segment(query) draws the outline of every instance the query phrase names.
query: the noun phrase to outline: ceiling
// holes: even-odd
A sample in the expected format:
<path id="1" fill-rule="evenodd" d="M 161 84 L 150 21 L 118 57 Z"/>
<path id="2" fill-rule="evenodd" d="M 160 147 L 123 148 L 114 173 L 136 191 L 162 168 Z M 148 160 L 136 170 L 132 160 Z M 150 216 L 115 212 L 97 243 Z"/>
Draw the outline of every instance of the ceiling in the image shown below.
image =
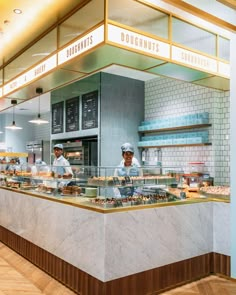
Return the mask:
<path id="1" fill-rule="evenodd" d="M 0 8 L 1 6 L 0 15 L 0 60 L 4 59 L 7 61 L 16 54 L 34 39 L 60 20 L 68 13 L 79 5 L 83 1 L 77 0 L 39 0 L 41 1 L 33 0 L 12 0 L 8 1 L 4 0 L 0 0 Z M 19 14 L 14 13 L 14 9 L 19 9 L 23 12 Z"/>
<path id="2" fill-rule="evenodd" d="M 0 0 L 0 67 L 5 62 L 9 61 L 20 52 L 29 44 L 59 21 L 69 13 L 77 8 L 81 4 L 82 0 L 25 0 L 12 0 L 8 1 L 4 0 Z M 19 105 L 15 108 L 17 113 L 18 111 L 23 114 L 35 114 L 37 103 L 31 100 L 22 104 L 19 100 Z M 41 95 L 41 106 L 42 112 L 50 110 L 48 98 L 48 95 Z M 12 110 L 8 109 L 11 105 L 11 99 L 15 99 L 12 95 L 8 100 L 0 101 L 0 111 L 5 108 L 7 113 Z M 14 13 L 14 9 L 20 9 L 22 13 L 18 14 Z M 34 93 L 36 100 L 37 102 L 37 95 Z M 25 65 L 21 65 L 22 68 Z M 24 71 L 24 68 L 20 69 Z"/>
<path id="3" fill-rule="evenodd" d="M 155 78 L 161 75 L 167 76 L 179 79 L 183 76 L 188 76 L 190 80 L 205 78 L 206 86 L 211 82 L 207 83 L 207 79 L 216 79 L 209 75 L 195 70 L 168 63 L 149 57 L 145 57 L 141 54 L 131 53 L 125 50 L 106 45 L 101 48 L 74 62 L 66 65 L 55 72 L 31 84 L 20 91 L 17 91 L 8 97 L 0 100 L 0 111 L 7 112 L 11 111 L 11 99 L 17 99 L 18 104 L 15 108 L 16 113 L 31 115 L 37 113 L 38 103 L 38 96 L 34 90 L 38 87 L 42 87 L 44 93 L 40 97 L 40 107 L 42 113 L 50 110 L 50 100 L 48 99 L 50 90 L 61 86 L 62 81 L 66 84 L 79 79 L 89 74 L 100 70 L 110 73 L 125 76 L 144 81 Z M 0 66 L 4 63 L 9 63 L 14 59 L 17 64 L 16 56 L 18 52 L 22 52 L 26 48 L 26 44 L 36 44 L 32 47 L 32 51 L 41 49 L 38 43 L 36 43 L 38 37 L 46 31 L 52 28 L 67 15 L 76 11 L 84 2 L 89 3 L 91 13 L 90 18 L 94 19 L 94 24 L 98 23 L 101 16 L 99 10 L 93 9 L 99 2 L 99 0 L 30 0 L 30 5 L 28 0 L 0 0 Z M 55 49 L 51 44 L 52 35 L 43 41 L 47 43 L 47 50 L 51 53 Z M 84 27 L 79 30 L 86 29 L 88 14 L 84 13 L 79 16 L 83 21 Z M 26 56 L 23 63 L 19 64 L 22 72 L 28 61 Z M 122 7 L 132 1 L 120 0 L 119 3 Z M 115 55 L 119 57 L 119 62 L 115 65 L 112 59 Z M 127 20 L 129 23 L 138 19 L 134 16 L 130 16 Z M 21 9 L 23 13 L 19 14 L 14 13 L 14 9 Z M 12 74 L 10 65 L 9 70 L 5 73 L 10 77 Z M 87 64 L 87 69 L 84 68 L 83 64 Z M 142 9 L 142 14 L 147 14 Z M 115 6 L 116 0 L 112 0 Z M 138 21 L 143 25 L 144 21 Z M 134 2 L 137 6 L 139 2 Z M 70 23 L 65 24 L 70 27 Z M 224 81 L 227 85 L 229 81 Z M 218 85 L 219 81 L 214 83 Z"/>

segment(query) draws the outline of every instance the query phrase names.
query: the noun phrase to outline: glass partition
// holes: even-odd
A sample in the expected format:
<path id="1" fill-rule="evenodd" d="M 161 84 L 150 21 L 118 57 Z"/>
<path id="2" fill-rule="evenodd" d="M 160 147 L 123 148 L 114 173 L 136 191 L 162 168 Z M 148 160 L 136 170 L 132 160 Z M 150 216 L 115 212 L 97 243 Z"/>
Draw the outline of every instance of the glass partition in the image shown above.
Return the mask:
<path id="1" fill-rule="evenodd" d="M 49 55 L 57 49 L 57 31 L 58 30 L 54 29 L 38 41 L 13 61 L 5 67 L 4 71 L 4 83 L 6 83 L 7 82 L 39 62 Z"/>
<path id="2" fill-rule="evenodd" d="M 219 37 L 219 58 L 224 59 L 228 61 L 230 61 L 230 40 L 227 39 L 220 36 Z"/>
<path id="3" fill-rule="evenodd" d="M 60 23 L 59 30 L 59 47 L 61 47 L 79 36 L 100 22 L 104 20 L 104 1 L 102 0 L 95 0 L 91 1 L 80 9 L 74 14 L 61 24 Z"/>
<path id="4" fill-rule="evenodd" d="M 21 164 L 18 158 L 13 157 L 9 158 L 3 157 L 0 162 L 0 186 L 25 191 L 43 196 L 49 196 L 57 198 L 68 197 L 78 197 L 77 201 L 85 201 L 90 205 L 104 205 L 112 204 L 125 206 L 127 202 L 132 205 L 149 204 L 160 202 L 166 202 L 178 200 L 179 197 L 167 189 L 177 187 L 180 177 L 176 177 L 177 174 L 169 171 L 163 174 L 159 167 L 139 167 L 135 166 L 130 168 L 120 167 L 75 166 L 50 166 L 43 162 L 32 165 L 28 165 L 27 163 Z M 94 198 L 92 202 L 89 198 Z"/>
<path id="5" fill-rule="evenodd" d="M 119 1 L 115 0 L 109 0 L 108 5 L 108 19 L 131 27 L 145 32 L 151 34 L 155 35 L 162 38 L 168 39 L 168 22 L 169 16 L 162 12 L 150 7 L 136 1 L 130 0 L 123 0 Z"/>
<path id="6" fill-rule="evenodd" d="M 181 20 L 177 18 L 173 17 L 172 20 L 172 41 L 180 44 L 186 47 L 206 53 L 211 55 L 216 56 L 216 35 L 205 30 L 188 23 Z"/>
<path id="7" fill-rule="evenodd" d="M 220 198 L 229 199 L 230 197 L 229 187 L 214 188 L 213 184 L 213 180 L 209 175 L 195 172 L 191 174 L 184 173 L 182 167 L 141 166 L 143 167 L 132 166 L 128 168 L 120 166 L 113 167 L 81 166 L 77 165 L 65 166 L 50 166 L 43 162 L 32 165 L 25 164 L 20 164 L 19 158 L 13 157 L 1 157 L 0 162 L 0 188 L 13 189 L 14 192 L 22 192 L 36 196 L 74 204 L 84 205 L 84 207 L 95 208 L 119 208 L 129 206 L 161 204 L 167 204 L 170 202 L 182 202 L 189 199 L 191 202 L 197 199 L 201 200 L 210 196 L 217 197 L 220 191 Z"/>

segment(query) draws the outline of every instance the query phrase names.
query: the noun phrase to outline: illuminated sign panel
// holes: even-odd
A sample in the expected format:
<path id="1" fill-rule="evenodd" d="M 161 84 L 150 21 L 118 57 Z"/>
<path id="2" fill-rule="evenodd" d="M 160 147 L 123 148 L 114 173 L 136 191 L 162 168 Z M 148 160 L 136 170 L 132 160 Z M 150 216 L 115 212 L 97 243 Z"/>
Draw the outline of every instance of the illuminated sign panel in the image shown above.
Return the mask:
<path id="1" fill-rule="evenodd" d="M 158 57 L 166 58 L 170 58 L 170 45 L 167 43 L 162 42 L 157 40 L 125 29 L 109 24 L 108 27 L 108 41 L 121 45 L 125 47 L 130 48 L 154 55 Z"/>
<path id="2" fill-rule="evenodd" d="M 35 79 L 36 79 L 48 72 L 56 67 L 56 54 L 51 57 L 47 59 L 43 62 L 39 64 L 30 70 L 23 74 L 18 77 L 5 85 L 4 84 L 3 91 L 4 95 L 5 95 L 21 87 Z"/>
<path id="3" fill-rule="evenodd" d="M 226 63 L 220 62 L 219 63 L 219 69 L 218 67 L 219 74 L 223 75 L 229 78 L 230 78 L 230 65 Z"/>
<path id="4" fill-rule="evenodd" d="M 217 74 L 217 61 L 213 59 L 184 49 L 174 46 L 172 46 L 172 60 L 175 61 L 200 69 L 210 72 L 216 72 Z"/>
<path id="5" fill-rule="evenodd" d="M 54 55 L 38 65 L 27 72 L 23 75 L 23 80 L 24 78 L 25 83 L 27 83 L 41 76 L 55 68 L 57 65 L 56 54 Z"/>
<path id="6" fill-rule="evenodd" d="M 21 86 L 23 85 L 23 84 L 22 80 L 23 82 L 22 76 L 19 76 L 19 77 L 15 79 L 3 86 L 3 92 L 5 95 L 17 89 Z"/>
<path id="7" fill-rule="evenodd" d="M 83 37 L 74 42 L 70 45 L 66 47 L 58 52 L 58 65 L 59 65 L 72 59 L 73 58 L 78 56 L 94 47 L 99 44 L 103 42 L 104 42 L 104 25 L 101 26 Z"/>
<path id="8" fill-rule="evenodd" d="M 140 34 L 112 24 L 108 24 L 107 29 L 107 41 L 111 44 L 125 49 L 129 49 L 144 55 L 147 55 L 162 59 L 166 59 L 169 61 L 177 62 L 183 65 L 207 72 L 217 74 L 230 79 L 230 66 L 229 64 L 204 55 L 196 53 L 168 43 Z M 11 81 L 0 87 L 0 97 L 1 97 L 15 91 L 55 69 L 60 65 L 77 57 L 100 44 L 105 42 L 105 28 L 103 24 L 101 26 L 81 37 L 55 54 L 19 76 Z"/>

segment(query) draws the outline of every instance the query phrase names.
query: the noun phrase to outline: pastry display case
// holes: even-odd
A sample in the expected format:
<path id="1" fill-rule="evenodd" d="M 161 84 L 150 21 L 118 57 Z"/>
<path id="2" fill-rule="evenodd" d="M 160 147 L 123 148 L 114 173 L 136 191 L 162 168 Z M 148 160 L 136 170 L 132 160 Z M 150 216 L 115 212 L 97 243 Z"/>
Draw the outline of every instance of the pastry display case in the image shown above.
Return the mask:
<path id="1" fill-rule="evenodd" d="M 164 174 L 160 174 L 160 169 L 157 167 L 144 167 L 127 169 L 119 167 L 72 166 L 73 175 L 63 174 L 57 174 L 57 166 L 39 165 L 18 165 L 13 169 L 9 169 L 9 163 L 1 164 L 0 187 L 20 191 L 29 194 L 51 198 L 84 205 L 91 208 L 111 208 L 124 207 L 181 201 L 187 195 L 181 194 L 181 190 L 173 189 L 178 187 L 180 176 L 168 173 Z"/>

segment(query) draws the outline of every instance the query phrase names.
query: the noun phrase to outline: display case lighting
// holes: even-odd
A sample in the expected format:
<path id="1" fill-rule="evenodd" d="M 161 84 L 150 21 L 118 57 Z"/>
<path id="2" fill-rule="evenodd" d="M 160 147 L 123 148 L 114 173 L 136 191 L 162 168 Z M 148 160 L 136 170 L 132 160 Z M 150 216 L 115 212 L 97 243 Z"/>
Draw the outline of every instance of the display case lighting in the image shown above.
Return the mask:
<path id="1" fill-rule="evenodd" d="M 39 113 L 37 117 L 37 118 L 34 119 L 29 121 L 31 123 L 37 124 L 40 125 L 41 124 L 45 124 L 50 123 L 46 120 L 42 119 L 40 113 Z"/>

